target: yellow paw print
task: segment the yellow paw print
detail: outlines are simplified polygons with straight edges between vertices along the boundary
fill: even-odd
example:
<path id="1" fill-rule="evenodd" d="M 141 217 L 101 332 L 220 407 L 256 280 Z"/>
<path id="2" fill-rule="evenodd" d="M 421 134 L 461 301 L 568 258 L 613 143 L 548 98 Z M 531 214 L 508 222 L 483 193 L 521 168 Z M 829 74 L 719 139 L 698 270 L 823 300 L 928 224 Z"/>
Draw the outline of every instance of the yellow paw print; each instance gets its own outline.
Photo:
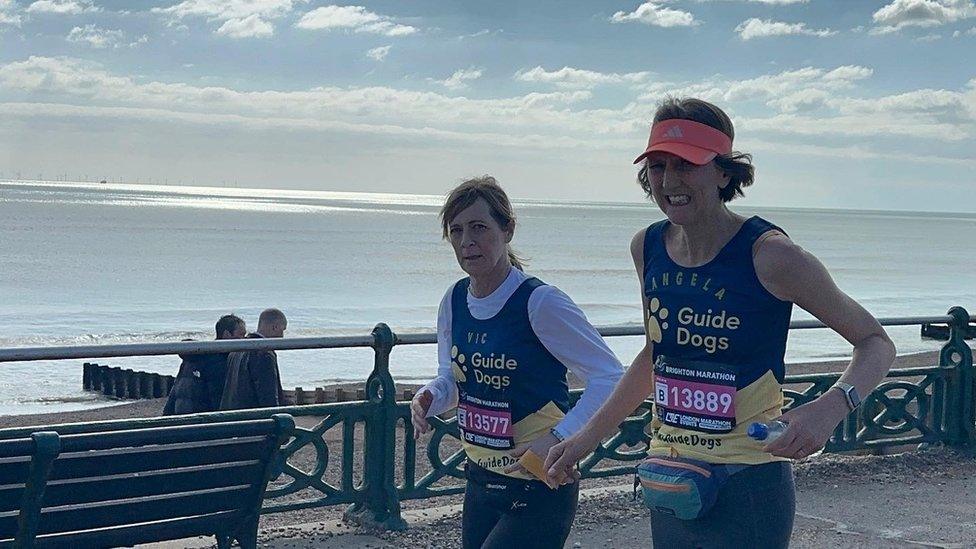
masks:
<path id="1" fill-rule="evenodd" d="M 661 306 L 659 299 L 655 297 L 650 300 L 646 313 L 647 326 L 648 336 L 653 343 L 660 343 L 663 338 L 663 331 L 669 327 L 666 321 L 669 315 L 669 310 Z"/>
<path id="2" fill-rule="evenodd" d="M 456 380 L 462 383 L 466 382 L 466 378 L 465 373 L 468 369 L 464 364 L 466 359 L 464 355 L 460 354 L 457 346 L 452 346 L 451 352 L 452 360 L 452 369 Z"/>

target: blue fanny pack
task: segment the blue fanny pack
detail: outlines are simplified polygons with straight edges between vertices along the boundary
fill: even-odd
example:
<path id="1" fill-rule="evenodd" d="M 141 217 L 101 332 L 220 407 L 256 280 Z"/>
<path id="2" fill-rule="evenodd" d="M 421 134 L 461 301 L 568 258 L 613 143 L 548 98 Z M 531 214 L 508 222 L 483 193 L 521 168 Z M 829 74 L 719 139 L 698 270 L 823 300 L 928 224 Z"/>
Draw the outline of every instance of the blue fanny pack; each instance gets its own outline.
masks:
<path id="1" fill-rule="evenodd" d="M 683 520 L 689 520 L 699 518 L 707 514 L 717 500 L 720 489 L 731 475 L 747 467 L 743 465 L 711 464 L 702 461 L 684 458 L 656 456 L 648 458 L 638 465 L 635 480 L 635 497 L 637 486 L 642 488 L 644 505 L 650 509 L 671 515 Z"/>

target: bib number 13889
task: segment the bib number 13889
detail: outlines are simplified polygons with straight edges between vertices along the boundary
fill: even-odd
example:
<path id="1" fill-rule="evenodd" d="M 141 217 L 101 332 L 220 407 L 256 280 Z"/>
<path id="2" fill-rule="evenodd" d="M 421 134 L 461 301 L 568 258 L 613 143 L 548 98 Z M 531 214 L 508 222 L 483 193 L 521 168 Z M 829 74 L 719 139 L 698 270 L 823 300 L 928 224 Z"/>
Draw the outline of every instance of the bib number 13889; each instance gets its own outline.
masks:
<path id="1" fill-rule="evenodd" d="M 705 391 L 699 389 L 695 390 L 690 388 L 673 385 L 669 387 L 667 383 L 657 383 L 657 402 L 666 406 L 692 411 L 716 413 L 727 415 L 734 401 L 733 396 L 728 392 Z"/>

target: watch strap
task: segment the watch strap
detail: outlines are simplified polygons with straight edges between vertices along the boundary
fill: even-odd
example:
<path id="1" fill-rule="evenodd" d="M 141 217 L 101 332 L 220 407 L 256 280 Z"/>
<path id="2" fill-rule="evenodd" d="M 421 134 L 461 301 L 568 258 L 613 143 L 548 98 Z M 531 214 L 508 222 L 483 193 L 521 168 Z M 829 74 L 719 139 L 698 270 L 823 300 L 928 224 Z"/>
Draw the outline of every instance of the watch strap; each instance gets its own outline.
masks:
<path id="1" fill-rule="evenodd" d="M 854 386 L 848 383 L 837 381 L 831 388 L 835 388 L 840 390 L 844 396 L 849 411 L 852 411 L 856 409 L 860 403 L 860 398 Z"/>

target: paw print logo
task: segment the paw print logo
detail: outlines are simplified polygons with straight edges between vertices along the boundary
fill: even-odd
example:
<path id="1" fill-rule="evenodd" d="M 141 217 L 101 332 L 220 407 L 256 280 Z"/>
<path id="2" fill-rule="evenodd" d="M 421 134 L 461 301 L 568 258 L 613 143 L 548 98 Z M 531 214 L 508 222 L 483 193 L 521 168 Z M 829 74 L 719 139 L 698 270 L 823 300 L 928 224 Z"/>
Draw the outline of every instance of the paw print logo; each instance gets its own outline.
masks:
<path id="1" fill-rule="evenodd" d="M 655 297 L 650 300 L 647 307 L 646 316 L 648 336 L 653 343 L 660 343 L 663 338 L 663 330 L 668 329 L 669 325 L 666 320 L 669 315 L 669 310 L 661 306 L 659 299 Z"/>
<path id="2" fill-rule="evenodd" d="M 452 364 L 452 369 L 456 380 L 462 383 L 466 382 L 466 374 L 467 368 L 464 364 L 466 359 L 464 354 L 459 354 L 458 346 L 454 345 L 451 350 Z"/>

